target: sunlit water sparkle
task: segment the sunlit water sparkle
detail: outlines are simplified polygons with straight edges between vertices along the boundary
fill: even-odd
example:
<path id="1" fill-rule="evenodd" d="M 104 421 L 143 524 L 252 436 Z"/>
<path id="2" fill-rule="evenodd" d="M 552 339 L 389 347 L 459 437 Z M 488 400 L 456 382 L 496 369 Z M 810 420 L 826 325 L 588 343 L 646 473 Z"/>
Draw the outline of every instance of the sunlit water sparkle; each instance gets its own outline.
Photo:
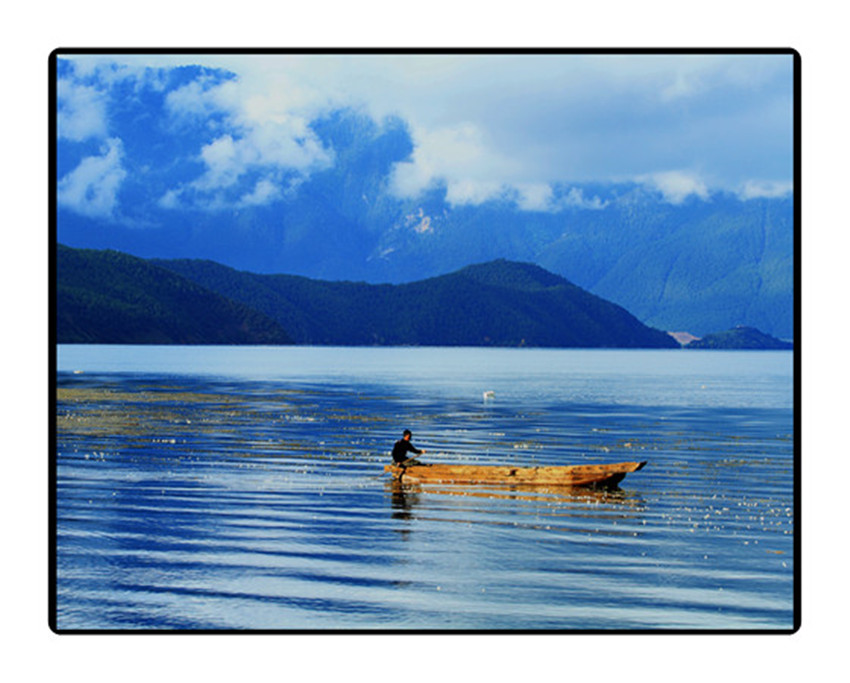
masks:
<path id="1" fill-rule="evenodd" d="M 793 356 L 786 352 L 600 351 L 545 350 L 63 346 L 59 348 L 56 417 L 56 623 L 59 629 L 232 630 L 478 630 L 791 629 L 794 621 Z M 561 492 L 470 487 L 398 488 L 382 474 L 392 444 L 408 426 L 430 462 L 532 465 L 553 465 L 648 460 L 647 468 L 626 477 L 618 490 Z"/>

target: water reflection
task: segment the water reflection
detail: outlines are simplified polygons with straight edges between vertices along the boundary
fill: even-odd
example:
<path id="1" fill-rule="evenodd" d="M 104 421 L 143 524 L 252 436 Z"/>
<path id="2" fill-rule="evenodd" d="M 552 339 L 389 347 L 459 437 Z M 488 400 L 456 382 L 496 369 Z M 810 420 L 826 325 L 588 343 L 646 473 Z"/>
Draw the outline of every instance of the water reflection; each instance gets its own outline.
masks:
<path id="1" fill-rule="evenodd" d="M 406 537 L 414 529 L 412 524 L 418 517 L 415 510 L 437 509 L 439 498 L 449 497 L 459 502 L 466 513 L 457 518 L 441 518 L 446 521 L 464 524 L 494 522 L 486 517 L 495 517 L 508 511 L 516 512 L 525 508 L 537 517 L 557 517 L 560 525 L 574 526 L 579 519 L 586 524 L 589 519 L 619 520 L 635 522 L 645 513 L 646 503 L 639 495 L 616 487 L 599 488 L 587 487 L 551 487 L 527 485 L 476 486 L 412 483 L 401 483 L 393 479 L 384 484 L 391 501 L 392 519 L 403 522 L 395 531 Z"/>
<path id="2" fill-rule="evenodd" d="M 392 520 L 403 522 L 392 530 L 397 533 L 403 538 L 407 538 L 411 532 L 411 523 L 415 518 L 413 511 L 415 507 L 419 504 L 419 492 L 412 490 L 411 486 L 403 485 L 396 481 L 386 482 L 385 487 L 389 490 L 391 502 L 392 516 Z"/>
<path id="3" fill-rule="evenodd" d="M 759 404 L 765 393 L 756 390 L 743 406 L 736 402 L 684 407 L 680 392 L 652 401 L 658 385 L 646 382 L 650 396 L 634 395 L 643 384 L 628 374 L 601 377 L 618 397 L 578 395 L 569 372 L 556 382 L 535 381 L 528 354 L 517 354 L 502 386 L 481 370 L 499 399 L 482 408 L 480 392 L 439 376 L 440 363 L 418 363 L 415 387 L 366 371 L 350 380 L 325 378 L 326 350 L 316 349 L 316 373 L 298 370 L 295 377 L 241 379 L 235 369 L 201 376 L 139 373 L 59 375 L 56 399 L 56 518 L 57 622 L 61 628 L 482 629 L 787 628 L 793 615 L 794 532 L 792 427 L 788 410 Z M 432 457 L 451 463 L 557 465 L 647 458 L 651 465 L 612 490 L 390 482 L 380 476 L 399 423 L 429 435 Z M 761 376 L 743 371 L 723 395 L 734 398 Z M 291 360 L 283 349 L 277 373 Z M 634 366 L 653 360 L 636 354 Z M 571 363 L 572 352 L 556 354 Z"/>
<path id="4" fill-rule="evenodd" d="M 624 490 L 618 486 L 608 487 L 566 487 L 514 484 L 501 486 L 493 484 L 473 486 L 465 485 L 431 484 L 418 482 L 404 483 L 393 480 L 385 482 L 385 487 L 391 492 L 393 508 L 401 507 L 408 512 L 423 493 L 495 500 L 505 500 L 551 502 L 568 502 L 573 504 L 583 501 L 589 504 L 625 505 L 631 507 L 642 506 L 643 502 L 638 495 Z"/>

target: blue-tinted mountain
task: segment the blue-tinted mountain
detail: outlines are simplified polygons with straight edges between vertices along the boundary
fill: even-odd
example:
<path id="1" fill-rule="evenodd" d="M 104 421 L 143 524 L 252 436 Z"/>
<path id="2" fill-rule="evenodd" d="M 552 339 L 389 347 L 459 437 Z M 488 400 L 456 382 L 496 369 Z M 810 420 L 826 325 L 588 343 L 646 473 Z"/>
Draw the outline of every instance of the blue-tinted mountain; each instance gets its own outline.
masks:
<path id="1" fill-rule="evenodd" d="M 289 344 L 293 340 L 276 322 L 244 305 L 225 298 L 158 266 L 141 259 L 113 251 L 76 250 L 59 245 L 56 254 L 56 330 L 58 343 L 209 344 Z"/>
<path id="2" fill-rule="evenodd" d="M 399 285 L 314 280 L 299 276 L 257 274 L 239 271 L 206 260 L 155 261 L 157 264 L 216 293 L 242 303 L 274 319 L 300 344 L 365 345 L 512 346 L 556 347 L 678 348 L 678 344 L 667 333 L 647 327 L 624 309 L 587 292 L 568 281 L 533 264 L 511 262 L 503 260 L 467 267 L 447 275 Z"/>
<path id="3" fill-rule="evenodd" d="M 690 349 L 760 350 L 793 350 L 793 344 L 773 337 L 751 327 L 742 326 L 734 329 L 707 335 L 701 339 L 695 340 L 686 345 L 685 348 Z"/>
<path id="4" fill-rule="evenodd" d="M 313 122 L 313 130 L 333 156 L 333 165 L 313 172 L 272 204 L 223 211 L 166 209 L 138 197 L 139 215 L 107 224 L 60 209 L 58 240 L 71 246 L 118 249 L 141 257 L 205 259 L 255 273 L 289 273 L 317 279 L 402 284 L 451 273 L 469 265 L 498 259 L 534 263 L 626 309 L 654 328 L 690 331 L 698 336 L 739 325 L 752 326 L 784 339 L 794 336 L 793 304 L 794 206 L 791 197 L 748 199 L 723 193 L 671 203 L 657 193 L 635 183 L 569 184 L 554 188 L 551 211 L 524 211 L 507 198 L 478 205 L 454 205 L 446 200 L 446 188 L 436 184 L 414 200 L 393 195 L 391 179 L 395 164 L 409 160 L 414 146 L 405 122 L 393 118 L 378 122 L 360 113 L 344 109 Z"/>

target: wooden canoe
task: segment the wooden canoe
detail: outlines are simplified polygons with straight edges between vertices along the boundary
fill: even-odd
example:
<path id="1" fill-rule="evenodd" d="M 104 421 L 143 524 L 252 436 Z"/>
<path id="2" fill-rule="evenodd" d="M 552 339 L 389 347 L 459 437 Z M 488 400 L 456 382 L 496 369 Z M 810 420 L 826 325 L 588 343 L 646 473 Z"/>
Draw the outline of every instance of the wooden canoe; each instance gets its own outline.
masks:
<path id="1" fill-rule="evenodd" d="M 638 471 L 646 465 L 646 461 L 594 465 L 522 467 L 504 466 L 477 466 L 434 464 L 416 464 L 405 467 L 386 465 L 384 469 L 398 481 L 404 483 L 477 484 L 496 485 L 557 486 L 615 486 L 629 473 Z"/>

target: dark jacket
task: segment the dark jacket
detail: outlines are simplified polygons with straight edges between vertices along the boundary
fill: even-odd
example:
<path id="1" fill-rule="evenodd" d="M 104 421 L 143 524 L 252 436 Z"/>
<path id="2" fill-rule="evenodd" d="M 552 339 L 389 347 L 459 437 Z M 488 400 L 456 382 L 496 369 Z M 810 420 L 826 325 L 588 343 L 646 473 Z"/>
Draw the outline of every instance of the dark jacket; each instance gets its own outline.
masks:
<path id="1" fill-rule="evenodd" d="M 400 463 L 404 461 L 408 458 L 408 453 L 421 454 L 422 451 L 414 447 L 409 440 L 401 439 L 395 443 L 392 452 L 393 462 Z"/>

